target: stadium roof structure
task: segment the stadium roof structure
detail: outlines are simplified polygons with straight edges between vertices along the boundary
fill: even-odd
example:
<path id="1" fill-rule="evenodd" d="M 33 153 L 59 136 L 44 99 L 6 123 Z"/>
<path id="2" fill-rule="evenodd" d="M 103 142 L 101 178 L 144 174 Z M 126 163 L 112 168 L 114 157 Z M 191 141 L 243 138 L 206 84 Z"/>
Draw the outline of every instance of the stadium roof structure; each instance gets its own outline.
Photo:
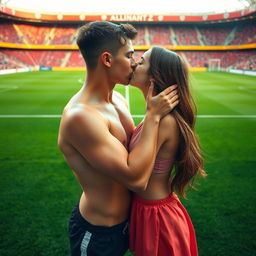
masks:
<path id="1" fill-rule="evenodd" d="M 242 10 L 237 11 L 213 14 L 209 13 L 197 14 L 186 14 L 188 13 L 180 14 L 114 14 L 107 14 L 103 13 L 101 14 L 79 13 L 49 13 L 37 12 L 29 10 L 12 7 L 1 4 L 0 7 L 0 17 L 9 19 L 24 20 L 34 22 L 85 22 L 97 20 L 101 21 L 124 22 L 129 22 L 162 23 L 192 23 L 197 22 L 214 23 L 229 22 L 241 20 L 246 19 L 254 19 L 256 16 L 256 4 Z"/>

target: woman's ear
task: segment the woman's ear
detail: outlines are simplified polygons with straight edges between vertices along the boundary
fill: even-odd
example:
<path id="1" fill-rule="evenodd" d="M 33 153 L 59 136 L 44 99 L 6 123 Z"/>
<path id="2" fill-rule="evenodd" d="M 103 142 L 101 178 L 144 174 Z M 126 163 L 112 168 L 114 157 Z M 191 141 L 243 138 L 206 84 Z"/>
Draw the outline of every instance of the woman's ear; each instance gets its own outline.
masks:
<path id="1" fill-rule="evenodd" d="M 103 65 L 107 67 L 111 67 L 112 63 L 112 55 L 108 52 L 103 52 L 100 57 Z"/>

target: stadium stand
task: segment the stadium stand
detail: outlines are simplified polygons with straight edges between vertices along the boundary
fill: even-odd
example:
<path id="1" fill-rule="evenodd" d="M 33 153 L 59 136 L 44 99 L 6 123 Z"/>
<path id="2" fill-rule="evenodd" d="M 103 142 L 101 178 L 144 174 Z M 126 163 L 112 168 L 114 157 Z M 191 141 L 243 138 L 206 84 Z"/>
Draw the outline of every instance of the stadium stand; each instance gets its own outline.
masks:
<path id="1" fill-rule="evenodd" d="M 146 37 L 146 27 L 144 26 L 136 26 L 136 28 L 138 32 L 138 34 L 136 38 L 133 43 L 135 44 L 133 45 L 147 45 L 149 44 L 148 37 L 147 35 Z M 146 38 L 147 36 L 147 40 Z"/>
<path id="2" fill-rule="evenodd" d="M 234 25 L 232 26 L 220 26 L 208 27 L 210 26 L 205 27 L 201 27 L 197 30 L 200 34 L 199 36 L 204 45 L 226 45 L 230 44 L 227 40 L 232 31 L 237 27 Z"/>
<path id="3" fill-rule="evenodd" d="M 17 33 L 12 23 L 6 23 L 2 22 L 4 23 L 0 23 L 0 38 L 1 42 L 18 43 L 23 43 L 23 41 Z"/>
<path id="4" fill-rule="evenodd" d="M 186 47 L 181 50 L 178 48 L 171 48 L 180 53 L 188 63 L 190 67 L 208 67 L 211 59 L 218 60 L 222 69 L 227 69 L 231 68 L 256 70 L 256 52 L 255 47 L 238 50 L 237 48 L 231 49 L 235 45 L 243 45 L 256 43 L 256 27 L 253 19 L 243 19 L 237 21 L 208 23 L 203 22 L 189 23 L 143 23 L 135 23 L 134 25 L 138 31 L 138 36 L 134 41 L 134 45 L 145 50 L 145 46 L 149 47 L 153 45 L 162 45 L 166 47 Z M 39 23 L 17 20 L 15 18 L 9 19 L 1 18 L 0 23 L 0 43 L 11 43 L 16 45 L 14 47 L 2 46 L 0 54 L 0 69 L 41 66 L 62 67 L 84 67 L 85 65 L 83 58 L 77 48 L 70 48 L 76 45 L 76 37 L 78 28 L 84 23 L 59 22 L 57 23 L 49 22 Z M 219 49 L 214 49 L 208 50 L 191 48 L 194 47 L 214 46 L 219 46 Z M 135 53 L 135 58 L 139 59 L 143 52 L 138 49 Z M 20 45 L 35 45 L 33 49 L 22 48 Z M 230 50 L 221 50 L 222 46 L 231 46 Z M 40 46 L 49 46 L 48 50 L 43 47 Z"/>
<path id="5" fill-rule="evenodd" d="M 79 54 L 81 53 L 77 51 L 73 51 L 73 53 L 72 51 L 70 57 L 66 66 L 71 67 L 81 67 L 85 66 L 85 64 L 84 59 L 83 59 L 81 54 Z"/>
<path id="6" fill-rule="evenodd" d="M 149 44 L 152 45 L 172 45 L 171 38 L 171 34 L 169 26 L 163 27 L 162 25 L 161 27 L 157 26 L 147 26 L 148 34 L 147 32 Z"/>
<path id="7" fill-rule="evenodd" d="M 164 45 L 231 45 L 252 43 L 256 43 L 256 26 L 246 23 L 238 25 L 234 24 L 233 25 L 227 24 L 202 26 L 188 25 L 157 26 L 153 25 L 141 26 L 135 26 L 138 31 L 138 35 L 134 42 L 135 45 L 153 45 L 157 44 Z M 34 25 L 7 23 L 0 23 L 0 39 L 2 42 L 17 43 L 40 44 L 50 44 L 54 45 L 67 44 L 74 44 L 78 27 L 79 26 L 65 26 L 57 25 L 53 26 L 49 25 L 49 27 Z"/>
<path id="8" fill-rule="evenodd" d="M 256 57 L 255 52 L 249 51 L 230 51 L 226 52 L 218 51 L 184 51 L 179 53 L 184 57 L 185 55 L 185 58 L 192 67 L 207 67 L 209 64 L 209 59 L 218 59 L 220 60 L 220 64 L 222 68 L 248 69 L 254 69 L 255 70 L 256 61 Z"/>
<path id="9" fill-rule="evenodd" d="M 198 38 L 196 30 L 196 27 L 189 25 L 191 26 L 184 26 L 186 25 L 180 26 L 175 25 L 174 27 L 173 25 L 173 29 L 175 36 L 176 41 L 178 45 L 201 45 L 201 44 Z"/>
<path id="10" fill-rule="evenodd" d="M 68 45 L 75 43 L 76 34 L 77 30 L 77 27 L 55 27 L 54 30 L 53 34 L 52 32 L 52 37 L 50 42 L 49 44 L 57 45 L 61 44 Z"/>
<path id="11" fill-rule="evenodd" d="M 13 24 L 13 26 L 17 34 L 22 41 L 26 44 L 45 44 L 46 39 L 48 35 L 49 35 L 52 28 L 50 27 L 46 27 L 36 26 L 24 24 Z"/>
<path id="12" fill-rule="evenodd" d="M 256 27 L 255 23 L 254 26 L 249 26 L 246 24 L 239 24 L 236 28 L 236 29 L 233 40 L 229 43 L 232 44 L 239 44 L 237 45 L 251 43 L 256 43 Z"/>

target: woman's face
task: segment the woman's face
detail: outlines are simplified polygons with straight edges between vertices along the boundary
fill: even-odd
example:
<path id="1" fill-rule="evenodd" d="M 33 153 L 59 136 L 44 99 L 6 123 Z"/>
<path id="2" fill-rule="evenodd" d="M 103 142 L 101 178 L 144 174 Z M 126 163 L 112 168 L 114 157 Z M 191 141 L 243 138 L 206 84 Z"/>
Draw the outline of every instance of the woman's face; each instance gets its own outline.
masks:
<path id="1" fill-rule="evenodd" d="M 148 72 L 150 65 L 150 61 L 149 63 L 151 53 L 151 49 L 150 49 L 143 54 L 140 60 L 137 64 L 137 66 L 134 72 L 132 79 L 131 78 L 130 85 L 131 85 L 140 89 L 144 92 L 146 92 L 148 89 L 150 82 L 150 77 L 148 73 Z"/>

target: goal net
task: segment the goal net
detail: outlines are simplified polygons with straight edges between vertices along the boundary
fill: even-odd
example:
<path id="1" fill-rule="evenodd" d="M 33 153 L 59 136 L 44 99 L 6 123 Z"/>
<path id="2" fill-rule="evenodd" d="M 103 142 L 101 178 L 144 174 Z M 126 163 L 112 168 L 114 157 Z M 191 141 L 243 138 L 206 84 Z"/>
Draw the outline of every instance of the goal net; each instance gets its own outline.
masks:
<path id="1" fill-rule="evenodd" d="M 209 71 L 221 71 L 221 60 L 219 59 L 209 59 L 208 68 Z"/>

